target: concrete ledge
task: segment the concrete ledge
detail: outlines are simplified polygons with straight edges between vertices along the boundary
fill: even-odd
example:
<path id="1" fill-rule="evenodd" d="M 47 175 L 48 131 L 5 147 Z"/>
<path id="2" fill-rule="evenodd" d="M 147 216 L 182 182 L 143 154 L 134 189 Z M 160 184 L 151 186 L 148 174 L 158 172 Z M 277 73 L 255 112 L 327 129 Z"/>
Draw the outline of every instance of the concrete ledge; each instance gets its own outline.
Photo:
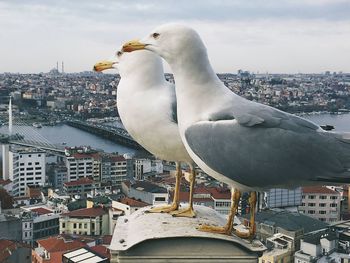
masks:
<path id="1" fill-rule="evenodd" d="M 197 218 L 188 218 L 174 217 L 168 214 L 146 213 L 149 207 L 143 208 L 129 216 L 120 217 L 118 221 L 115 229 L 110 247 L 112 255 L 112 262 L 203 262 L 257 262 L 258 258 L 266 248 L 257 239 L 252 242 L 241 239 L 236 236 L 229 236 L 198 231 L 196 227 L 200 224 L 224 225 L 226 221 L 224 217 L 212 209 L 204 206 L 196 206 L 195 209 L 197 214 Z"/>

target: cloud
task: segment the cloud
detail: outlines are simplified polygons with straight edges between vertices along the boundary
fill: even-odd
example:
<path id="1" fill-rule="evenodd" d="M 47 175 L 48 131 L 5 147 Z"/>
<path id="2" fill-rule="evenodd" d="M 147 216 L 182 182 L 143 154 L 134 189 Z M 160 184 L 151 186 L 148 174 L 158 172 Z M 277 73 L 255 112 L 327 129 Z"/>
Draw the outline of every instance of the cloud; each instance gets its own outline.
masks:
<path id="1" fill-rule="evenodd" d="M 340 0 L 283 0 L 279 1 L 263 0 L 240 1 L 232 0 L 201 1 L 197 0 L 191 1 L 177 0 L 175 6 L 173 1 L 136 0 L 132 1 L 120 0 L 116 1 L 110 0 L 77 0 L 73 1 L 65 0 L 50 1 L 42 0 L 0 0 L 0 23 L 2 27 L 0 38 L 1 43 L 0 56 L 2 60 L 0 72 L 9 71 L 32 72 L 48 71 L 59 60 L 64 60 L 68 71 L 76 71 L 87 70 L 97 60 L 109 57 L 125 40 L 137 37 L 142 37 L 154 27 L 166 22 L 180 22 L 196 28 L 202 36 L 206 44 L 215 69 L 220 72 L 231 72 L 241 68 L 257 71 L 284 72 L 335 70 L 350 71 L 350 66 L 346 59 L 349 55 L 350 49 L 346 44 L 350 43 L 350 1 Z"/>

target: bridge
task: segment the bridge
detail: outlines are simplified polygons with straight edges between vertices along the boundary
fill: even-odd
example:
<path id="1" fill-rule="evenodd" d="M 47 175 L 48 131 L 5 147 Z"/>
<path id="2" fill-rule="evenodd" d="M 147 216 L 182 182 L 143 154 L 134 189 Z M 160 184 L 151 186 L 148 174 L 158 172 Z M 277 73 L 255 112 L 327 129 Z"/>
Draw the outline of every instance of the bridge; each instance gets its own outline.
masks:
<path id="1" fill-rule="evenodd" d="M 71 126 L 97 135 L 125 146 L 130 147 L 136 149 L 143 149 L 124 129 L 101 124 L 89 124 L 89 123 L 78 120 L 69 120 L 65 121 L 66 124 Z"/>

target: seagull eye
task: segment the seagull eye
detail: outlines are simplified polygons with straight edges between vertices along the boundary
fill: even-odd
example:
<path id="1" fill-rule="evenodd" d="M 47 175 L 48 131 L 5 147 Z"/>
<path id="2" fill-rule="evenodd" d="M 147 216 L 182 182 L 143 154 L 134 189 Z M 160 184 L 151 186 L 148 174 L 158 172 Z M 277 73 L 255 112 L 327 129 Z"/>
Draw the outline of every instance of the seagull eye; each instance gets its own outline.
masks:
<path id="1" fill-rule="evenodd" d="M 153 32 L 152 37 L 155 39 L 159 38 L 160 34 L 158 33 L 154 33 Z"/>
<path id="2" fill-rule="evenodd" d="M 121 51 L 119 51 L 115 54 L 119 57 L 123 54 Z"/>

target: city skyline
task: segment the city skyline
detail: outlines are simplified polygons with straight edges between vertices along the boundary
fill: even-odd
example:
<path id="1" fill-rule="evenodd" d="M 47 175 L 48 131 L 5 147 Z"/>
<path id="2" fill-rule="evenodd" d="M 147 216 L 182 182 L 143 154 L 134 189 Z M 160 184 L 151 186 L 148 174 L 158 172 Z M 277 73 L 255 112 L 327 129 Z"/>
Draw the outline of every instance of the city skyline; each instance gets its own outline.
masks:
<path id="1" fill-rule="evenodd" d="M 192 26 L 198 31 L 206 44 L 211 62 L 217 73 L 236 72 L 240 69 L 263 73 L 319 73 L 327 71 L 350 72 L 350 62 L 347 58 L 350 54 L 350 3 L 344 0 L 270 1 L 194 1 L 190 3 L 183 1 L 176 1 L 176 8 L 171 1 L 135 1 L 131 3 L 126 1 L 58 1 L 49 3 L 43 0 L 23 1 L 10 1 L 2 0 L 0 4 L 0 21 L 3 26 L 0 38 L 2 45 L 0 52 L 1 59 L 0 72 L 27 73 L 47 72 L 56 66 L 56 61 L 64 61 L 66 73 L 91 70 L 95 61 L 110 58 L 124 41 L 143 36 L 155 27 L 163 23 L 176 22 Z M 165 71 L 170 72 L 167 66 Z"/>

